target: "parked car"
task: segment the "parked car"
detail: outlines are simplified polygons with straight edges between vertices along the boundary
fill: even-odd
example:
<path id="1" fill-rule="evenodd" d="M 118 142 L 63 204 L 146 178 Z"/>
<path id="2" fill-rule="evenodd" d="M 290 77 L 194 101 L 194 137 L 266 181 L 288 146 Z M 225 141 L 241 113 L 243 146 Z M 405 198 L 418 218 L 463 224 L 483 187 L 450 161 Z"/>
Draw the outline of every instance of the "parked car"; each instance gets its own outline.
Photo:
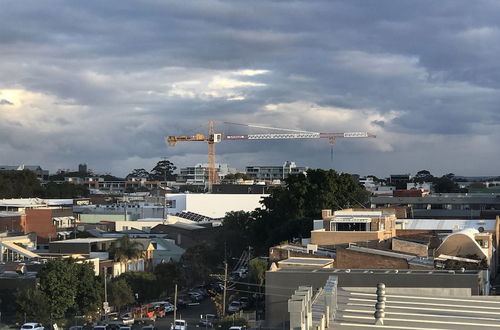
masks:
<path id="1" fill-rule="evenodd" d="M 147 326 L 142 327 L 142 330 L 157 330 L 157 328 L 151 325 Z"/>
<path id="2" fill-rule="evenodd" d="M 191 290 L 188 294 L 191 298 L 193 301 L 198 302 L 202 301 L 204 299 L 203 295 L 200 294 L 200 293 L 192 291 Z"/>
<path id="3" fill-rule="evenodd" d="M 244 326 L 233 326 L 228 329 L 230 330 L 246 330 L 246 327 Z"/>
<path id="4" fill-rule="evenodd" d="M 39 323 L 26 323 L 21 326 L 21 330 L 44 330 L 44 327 Z"/>
<path id="5" fill-rule="evenodd" d="M 227 309 L 229 313 L 234 313 L 238 312 L 242 309 L 242 305 L 240 301 L 235 301 L 237 300 L 233 301 L 229 304 L 228 309 Z"/>
<path id="6" fill-rule="evenodd" d="M 177 297 L 177 306 L 180 307 L 185 307 L 193 303 L 193 299 L 189 296 L 187 295 L 181 295 Z"/>
<path id="7" fill-rule="evenodd" d="M 217 318 L 217 316 L 213 314 L 205 314 L 207 315 L 202 315 L 200 316 L 199 327 L 212 328 Z"/>
<path id="8" fill-rule="evenodd" d="M 69 327 L 69 330 L 82 330 L 85 328 L 82 326 L 73 326 Z"/>
<path id="9" fill-rule="evenodd" d="M 132 330 L 132 328 L 128 326 L 120 326 L 118 330 Z"/>
<path id="10" fill-rule="evenodd" d="M 181 319 L 176 319 L 178 320 L 175 320 L 171 327 L 171 330 L 187 330 L 187 323 L 186 321 Z"/>
<path id="11" fill-rule="evenodd" d="M 100 325 L 96 325 L 98 326 L 94 326 L 93 329 L 94 330 L 106 330 L 106 326 Z"/>
<path id="12" fill-rule="evenodd" d="M 250 301 L 248 297 L 241 297 L 239 300 L 241 304 L 243 310 L 244 309 L 245 309 L 249 307 L 250 305 Z"/>

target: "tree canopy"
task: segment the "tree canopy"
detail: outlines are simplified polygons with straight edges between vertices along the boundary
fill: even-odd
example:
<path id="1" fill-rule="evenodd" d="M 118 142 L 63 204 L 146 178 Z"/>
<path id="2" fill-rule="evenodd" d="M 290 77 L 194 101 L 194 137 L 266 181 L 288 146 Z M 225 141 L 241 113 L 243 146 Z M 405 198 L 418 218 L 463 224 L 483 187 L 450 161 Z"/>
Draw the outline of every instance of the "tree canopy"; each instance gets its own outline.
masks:
<path id="1" fill-rule="evenodd" d="M 109 249 L 110 256 L 116 261 L 123 262 L 130 260 L 138 259 L 142 257 L 143 253 L 143 248 L 142 244 L 136 241 L 131 240 L 128 235 L 124 235 L 113 243 Z"/>
<path id="2" fill-rule="evenodd" d="M 129 173 L 126 177 L 127 180 L 129 180 L 132 178 L 142 178 L 147 179 L 150 175 L 150 173 L 143 168 L 139 168 L 141 169 L 133 169 L 131 173 Z"/>
<path id="3" fill-rule="evenodd" d="M 175 176 L 173 173 L 176 169 L 176 165 L 175 167 L 173 163 L 168 160 L 160 160 L 151 171 L 149 177 L 150 180 L 164 181 L 165 180 L 175 180 Z"/>
<path id="4" fill-rule="evenodd" d="M 265 253 L 272 246 L 280 242 L 289 240 L 293 238 L 309 237 L 312 226 L 312 220 L 321 218 L 321 210 L 326 209 L 336 210 L 356 206 L 360 207 L 367 202 L 369 193 L 354 180 L 351 175 L 344 173 L 338 173 L 333 170 L 318 170 L 308 170 L 306 174 L 294 174 L 285 179 L 285 186 L 272 189 L 270 195 L 261 201 L 263 207 L 251 212 L 236 212 L 228 213 L 224 219 L 221 237 L 227 243 L 227 249 L 234 250 L 234 254 L 239 254 L 246 245 L 250 245 L 259 253 Z"/>
<path id="5" fill-rule="evenodd" d="M 42 267 L 38 274 L 40 282 L 39 289 L 30 291 L 21 291 L 18 295 L 17 302 L 22 313 L 33 316 L 43 313 L 45 318 L 49 317 L 54 320 L 62 319 L 67 315 L 83 315 L 97 312 L 102 302 L 102 296 L 103 290 L 102 283 L 95 274 L 92 265 L 88 263 L 78 263 L 72 258 L 60 258 L 50 260 Z M 38 301 L 43 303 L 43 307 L 39 306 Z M 33 303 L 34 299 L 38 302 Z"/>

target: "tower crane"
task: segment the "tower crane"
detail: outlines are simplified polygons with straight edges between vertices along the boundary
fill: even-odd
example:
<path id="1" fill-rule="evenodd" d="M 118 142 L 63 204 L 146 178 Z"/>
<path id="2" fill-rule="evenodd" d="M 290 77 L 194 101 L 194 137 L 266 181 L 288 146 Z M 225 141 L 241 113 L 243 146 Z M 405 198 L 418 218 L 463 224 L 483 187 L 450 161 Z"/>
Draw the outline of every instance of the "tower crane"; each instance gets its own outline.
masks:
<path id="1" fill-rule="evenodd" d="M 340 138 L 375 138 L 376 135 L 366 132 L 323 133 L 292 129 L 270 127 L 257 125 L 245 124 L 230 122 L 221 122 L 224 124 L 238 125 L 253 128 L 268 129 L 282 131 L 282 133 L 264 133 L 237 135 L 227 135 L 220 133 L 215 133 L 214 121 L 210 119 L 209 126 L 208 135 L 200 134 L 191 135 L 169 136 L 165 139 L 169 146 L 175 146 L 177 142 L 204 142 L 208 144 L 208 191 L 212 192 L 213 184 L 217 182 L 217 175 L 215 165 L 215 144 L 222 141 L 245 140 L 265 140 L 288 139 L 311 139 L 328 138 L 331 145 L 335 144 L 335 139 Z"/>

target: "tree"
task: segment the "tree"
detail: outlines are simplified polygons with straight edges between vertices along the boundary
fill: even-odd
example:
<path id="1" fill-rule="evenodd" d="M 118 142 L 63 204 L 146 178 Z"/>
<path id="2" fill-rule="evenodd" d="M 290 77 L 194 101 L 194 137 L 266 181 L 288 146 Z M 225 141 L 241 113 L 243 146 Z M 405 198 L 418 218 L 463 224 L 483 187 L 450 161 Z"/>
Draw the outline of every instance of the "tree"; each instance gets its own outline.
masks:
<path id="1" fill-rule="evenodd" d="M 217 239 L 218 247 L 221 253 L 226 253 L 230 256 L 239 256 L 251 243 L 251 234 L 255 220 L 253 217 L 251 212 L 237 211 L 227 213 L 222 222 L 222 227 Z"/>
<path id="2" fill-rule="evenodd" d="M 44 265 L 38 274 L 40 281 L 39 289 L 48 298 L 48 302 L 49 315 L 55 320 L 64 318 L 66 314 L 84 314 L 97 312 L 102 300 L 102 287 L 98 278 L 95 276 L 92 265 L 87 263 L 76 263 L 75 259 L 69 258 L 65 259 L 59 258 L 51 260 Z"/>
<path id="3" fill-rule="evenodd" d="M 270 247 L 280 242 L 294 238 L 309 237 L 313 219 L 321 219 L 321 211 L 325 209 L 336 210 L 351 207 L 363 207 L 367 202 L 369 193 L 354 180 L 351 175 L 344 173 L 340 174 L 333 170 L 319 170 L 308 170 L 306 175 L 302 174 L 290 175 L 285 181 L 285 187 L 277 187 L 272 190 L 270 195 L 262 200 L 263 207 L 252 212 L 252 216 L 255 220 L 252 225 L 251 238 L 252 245 L 257 253 L 266 253 Z"/>
<path id="4" fill-rule="evenodd" d="M 135 299 L 133 294 L 132 289 L 125 279 L 122 278 L 115 280 L 110 283 L 108 289 L 109 294 L 108 297 L 110 304 L 119 310 L 126 305 L 134 303 Z"/>
<path id="5" fill-rule="evenodd" d="M 254 258 L 250 260 L 249 265 L 249 280 L 252 282 L 261 286 L 264 284 L 265 278 L 265 273 L 267 270 L 267 262 L 259 258 Z"/>
<path id="6" fill-rule="evenodd" d="M 418 171 L 414 177 L 413 176 L 412 182 L 416 183 L 433 182 L 435 178 L 434 177 L 428 170 L 422 170 Z"/>
<path id="7" fill-rule="evenodd" d="M 132 272 L 127 272 L 122 274 L 117 278 L 127 282 L 127 283 L 131 288 L 133 293 L 138 295 L 138 302 L 150 301 L 159 297 L 162 292 L 158 289 L 156 276 L 152 273 L 141 271 L 134 271 Z"/>
<path id="8" fill-rule="evenodd" d="M 174 291 L 175 284 L 179 284 L 181 275 L 181 265 L 176 262 L 171 261 L 167 263 L 162 263 L 156 266 L 154 270 L 154 274 L 156 275 L 157 281 L 157 287 L 159 291 L 163 294 L 167 295 Z"/>
<path id="9" fill-rule="evenodd" d="M 173 163 L 167 160 L 160 160 L 156 165 L 151 171 L 149 178 L 151 180 L 162 181 L 167 180 L 172 181 L 170 180 L 175 180 L 175 176 L 173 173 L 176 169 L 176 168 Z"/>
<path id="10" fill-rule="evenodd" d="M 135 169 L 125 177 L 127 178 L 125 179 L 129 180 L 132 178 L 142 178 L 147 179 L 150 175 L 150 173 L 148 172 L 143 168 L 139 169 Z"/>
<path id="11" fill-rule="evenodd" d="M 20 171 L 0 171 L 0 198 L 24 198 L 41 197 L 43 193 L 43 189 L 41 186 L 39 181 L 36 176 L 32 171 L 26 170 Z"/>
<path id="12" fill-rule="evenodd" d="M 434 181 L 434 189 L 436 193 L 456 193 L 460 192 L 460 189 L 457 183 L 453 181 L 453 176 L 450 172 L 450 174 L 445 175 L 440 178 L 436 178 Z"/>
<path id="13" fill-rule="evenodd" d="M 205 245 L 200 244 L 189 248 L 186 250 L 181 259 L 183 284 L 189 287 L 190 286 L 207 281 L 211 272 L 215 270 L 216 266 L 219 264 L 221 255 L 217 253 L 212 249 L 207 249 Z"/>
<path id="14" fill-rule="evenodd" d="M 137 241 L 131 240 L 128 235 L 124 235 L 112 244 L 108 251 L 113 259 L 121 263 L 125 263 L 129 260 L 137 260 L 143 256 L 143 248 L 142 244 Z"/>
<path id="15" fill-rule="evenodd" d="M 42 323 L 46 324 L 50 322 L 50 303 L 49 299 L 46 294 L 42 291 L 37 289 L 26 289 L 18 291 L 16 295 L 17 313 L 17 319 L 24 321 L 24 319 L 36 320 Z"/>

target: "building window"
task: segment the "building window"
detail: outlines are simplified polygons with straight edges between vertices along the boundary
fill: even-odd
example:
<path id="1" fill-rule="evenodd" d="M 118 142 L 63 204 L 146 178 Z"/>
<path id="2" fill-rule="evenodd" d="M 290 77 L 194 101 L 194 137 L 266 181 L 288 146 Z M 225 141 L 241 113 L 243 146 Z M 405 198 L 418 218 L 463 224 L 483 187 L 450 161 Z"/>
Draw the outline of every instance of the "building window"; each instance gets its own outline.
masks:
<path id="1" fill-rule="evenodd" d="M 367 225 L 370 225 L 366 223 L 336 223 L 336 231 L 367 231 Z"/>

